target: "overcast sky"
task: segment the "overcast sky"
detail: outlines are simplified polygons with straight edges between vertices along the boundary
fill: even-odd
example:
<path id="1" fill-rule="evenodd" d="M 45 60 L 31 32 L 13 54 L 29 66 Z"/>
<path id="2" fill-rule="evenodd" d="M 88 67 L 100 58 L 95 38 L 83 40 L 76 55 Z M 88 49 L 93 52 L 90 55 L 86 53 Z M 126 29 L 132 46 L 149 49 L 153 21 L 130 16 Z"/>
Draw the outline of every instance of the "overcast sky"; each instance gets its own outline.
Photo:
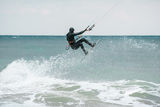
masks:
<path id="1" fill-rule="evenodd" d="M 40 35 L 65 35 L 68 31 L 69 27 L 74 27 L 76 32 L 84 29 L 86 26 L 95 22 L 97 23 L 95 28 L 90 32 L 85 33 L 88 35 L 160 35 L 160 0 L 0 0 L 0 35 L 29 35 L 33 34 Z M 104 16 L 105 12 L 107 14 Z"/>

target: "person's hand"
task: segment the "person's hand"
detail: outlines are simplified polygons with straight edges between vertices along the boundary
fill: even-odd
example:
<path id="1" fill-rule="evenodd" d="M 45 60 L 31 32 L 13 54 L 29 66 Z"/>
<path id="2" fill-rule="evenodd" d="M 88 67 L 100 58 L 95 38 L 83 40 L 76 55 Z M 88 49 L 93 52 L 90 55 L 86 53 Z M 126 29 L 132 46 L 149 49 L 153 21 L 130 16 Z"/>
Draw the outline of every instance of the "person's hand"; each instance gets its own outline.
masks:
<path id="1" fill-rule="evenodd" d="M 89 29 L 85 29 L 85 31 L 91 31 Z"/>
<path id="2" fill-rule="evenodd" d="M 86 31 L 90 31 L 88 30 L 89 26 L 84 30 Z"/>
<path id="3" fill-rule="evenodd" d="M 81 35 L 77 36 L 80 38 L 83 36 Z"/>
<path id="4" fill-rule="evenodd" d="M 94 24 L 90 27 L 89 27 L 88 31 L 90 31 L 94 28 L 92 27 L 95 27 L 95 24 Z"/>

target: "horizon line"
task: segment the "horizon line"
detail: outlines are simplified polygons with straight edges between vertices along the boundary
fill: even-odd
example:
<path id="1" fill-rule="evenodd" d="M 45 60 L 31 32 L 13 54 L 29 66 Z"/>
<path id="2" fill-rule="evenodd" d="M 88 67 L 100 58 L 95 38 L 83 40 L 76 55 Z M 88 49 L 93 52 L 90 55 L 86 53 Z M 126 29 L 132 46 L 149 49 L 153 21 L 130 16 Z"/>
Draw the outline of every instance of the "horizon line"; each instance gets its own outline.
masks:
<path id="1" fill-rule="evenodd" d="M 141 34 L 138 35 L 134 34 L 122 34 L 118 35 L 116 34 L 114 35 L 83 35 L 86 36 L 160 36 L 160 33 L 159 35 L 155 34 L 157 35 L 153 34 L 154 35 L 148 34 L 147 35 Z M 61 34 L 57 35 L 53 35 L 41 34 L 28 34 L 30 35 L 24 34 L 20 34 L 22 35 L 17 34 L 13 35 L 15 34 L 9 35 L 10 34 L 4 35 L 0 34 L 0 36 L 66 36 L 64 35 L 59 35 Z"/>

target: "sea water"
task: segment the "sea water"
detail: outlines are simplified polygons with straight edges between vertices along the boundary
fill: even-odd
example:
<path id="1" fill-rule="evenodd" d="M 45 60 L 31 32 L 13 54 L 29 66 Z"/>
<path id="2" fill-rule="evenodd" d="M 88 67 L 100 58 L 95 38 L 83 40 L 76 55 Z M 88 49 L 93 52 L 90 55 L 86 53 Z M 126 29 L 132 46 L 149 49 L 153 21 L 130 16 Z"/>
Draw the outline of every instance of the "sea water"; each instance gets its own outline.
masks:
<path id="1" fill-rule="evenodd" d="M 85 38 L 91 42 L 95 42 L 98 40 L 102 41 L 92 49 L 84 43 L 85 49 L 90 51 L 86 57 L 81 49 L 75 50 L 70 49 L 66 50 L 66 46 L 68 45 L 64 36 L 11 36 L 0 36 L 0 107 L 71 107 L 133 107 L 156 107 L 160 106 L 160 36 L 86 36 Z"/>

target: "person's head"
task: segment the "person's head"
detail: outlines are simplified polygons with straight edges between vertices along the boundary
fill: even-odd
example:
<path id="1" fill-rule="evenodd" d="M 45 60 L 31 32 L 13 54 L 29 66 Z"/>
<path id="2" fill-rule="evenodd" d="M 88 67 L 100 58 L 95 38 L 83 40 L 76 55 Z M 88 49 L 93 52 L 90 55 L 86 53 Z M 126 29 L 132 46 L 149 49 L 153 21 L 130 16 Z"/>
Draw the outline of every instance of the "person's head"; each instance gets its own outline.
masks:
<path id="1" fill-rule="evenodd" d="M 69 32 L 73 33 L 74 32 L 74 28 L 72 27 L 70 27 Z"/>

